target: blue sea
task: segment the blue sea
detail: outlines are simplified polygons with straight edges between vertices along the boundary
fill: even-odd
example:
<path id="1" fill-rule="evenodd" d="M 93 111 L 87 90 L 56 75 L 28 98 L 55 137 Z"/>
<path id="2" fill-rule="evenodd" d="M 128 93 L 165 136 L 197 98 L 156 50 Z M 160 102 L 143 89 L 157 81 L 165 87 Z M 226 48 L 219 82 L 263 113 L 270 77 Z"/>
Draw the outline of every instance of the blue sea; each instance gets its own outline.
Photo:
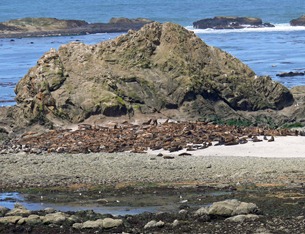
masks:
<path id="1" fill-rule="evenodd" d="M 203 1 L 179 0 L 156 0 L 152 1 L 134 0 L 92 0 L 88 1 L 68 0 L 50 0 L 46 1 L 36 0 L 0 0 L 0 22 L 25 17 L 53 17 L 61 19 L 78 19 L 90 22 L 107 22 L 113 17 L 125 17 L 132 18 L 143 17 L 162 22 L 172 22 L 180 24 L 190 30 L 194 30 L 197 35 L 210 45 L 218 47 L 232 54 L 248 65 L 259 75 L 268 75 L 289 88 L 300 85 L 305 85 L 305 76 L 280 78 L 275 75 L 280 72 L 297 71 L 305 71 L 305 27 L 289 27 L 289 20 L 305 15 L 305 0 L 290 1 L 286 0 L 207 0 Z M 14 88 L 17 83 L 45 52 L 53 48 L 57 48 L 62 44 L 77 40 L 85 43 L 92 44 L 117 37 L 119 33 L 106 33 L 102 34 L 68 37 L 57 37 L 10 39 L 0 39 L 0 105 L 14 105 Z M 191 27 L 193 22 L 204 18 L 214 17 L 215 16 L 249 16 L 262 18 L 264 22 L 275 24 L 275 28 L 230 30 L 195 30 Z"/>

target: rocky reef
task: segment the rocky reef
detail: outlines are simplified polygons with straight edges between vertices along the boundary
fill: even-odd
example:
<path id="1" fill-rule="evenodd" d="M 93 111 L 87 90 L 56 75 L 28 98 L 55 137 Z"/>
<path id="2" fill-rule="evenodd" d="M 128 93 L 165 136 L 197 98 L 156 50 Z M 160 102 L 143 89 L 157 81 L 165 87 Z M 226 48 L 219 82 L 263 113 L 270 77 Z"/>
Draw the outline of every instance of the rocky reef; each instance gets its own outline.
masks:
<path id="1" fill-rule="evenodd" d="M 251 69 L 232 56 L 218 49 L 207 45 L 193 33 L 176 24 L 168 23 L 162 24 L 154 23 L 144 26 L 140 31 L 132 31 L 113 40 L 100 43 L 96 45 L 87 45 L 77 42 L 61 46 L 58 51 L 52 49 L 40 58 L 36 66 L 30 69 L 28 73 L 17 85 L 15 89 L 18 105 L 32 113 L 33 117 L 38 115 L 51 113 L 58 117 L 67 119 L 72 122 L 80 122 L 92 115 L 101 114 L 108 116 L 134 115 L 136 111 L 144 114 L 155 113 L 174 109 L 187 116 L 192 113 L 198 117 L 220 114 L 215 107 L 220 104 L 230 110 L 237 110 L 254 111 L 267 108 L 279 110 L 292 104 L 293 98 L 288 89 L 266 77 L 257 77 Z M 210 112 L 202 110 L 210 108 Z"/>
<path id="2" fill-rule="evenodd" d="M 20 80 L 15 89 L 17 105 L 9 108 L 2 108 L 0 112 L 1 125 L 3 130 L 1 134 L 16 132 L 22 132 L 25 126 L 31 126 L 37 123 L 38 128 L 50 127 L 74 123 L 98 121 L 110 117 L 119 117 L 126 120 L 133 121 L 144 116 L 151 118 L 163 118 L 181 120 L 224 121 L 231 120 L 239 122 L 256 123 L 279 126 L 287 122 L 298 120 L 290 114 L 295 112 L 292 105 L 295 101 L 293 96 L 287 88 L 268 77 L 258 77 L 251 69 L 236 58 L 217 48 L 209 46 L 193 33 L 176 24 L 170 23 L 163 24 L 155 22 L 144 26 L 138 31 L 131 30 L 126 34 L 111 40 L 102 42 L 95 45 L 88 45 L 78 42 L 74 42 L 61 46 L 58 50 L 52 49 L 43 55 L 24 77 Z"/>
<path id="3" fill-rule="evenodd" d="M 235 29 L 250 28 L 269 27 L 273 27 L 275 26 L 269 23 L 263 23 L 262 19 L 259 18 L 247 17 L 223 16 L 217 16 L 213 18 L 208 18 L 199 20 L 193 23 L 193 27 L 197 29 L 205 29 L 209 28 L 216 29 Z"/>
<path id="4" fill-rule="evenodd" d="M 29 18 L 16 19 L 1 23 L 0 24 L 0 38 L 25 37 L 55 36 L 72 35 L 92 34 L 96 33 L 113 32 L 126 32 L 130 29 L 136 30 L 141 28 L 145 24 L 153 22 L 151 20 L 143 18 L 132 19 L 124 18 L 113 18 L 107 23 L 89 23 L 85 21 L 81 20 L 66 20 L 54 18 L 35 18 L 27 17 Z"/>

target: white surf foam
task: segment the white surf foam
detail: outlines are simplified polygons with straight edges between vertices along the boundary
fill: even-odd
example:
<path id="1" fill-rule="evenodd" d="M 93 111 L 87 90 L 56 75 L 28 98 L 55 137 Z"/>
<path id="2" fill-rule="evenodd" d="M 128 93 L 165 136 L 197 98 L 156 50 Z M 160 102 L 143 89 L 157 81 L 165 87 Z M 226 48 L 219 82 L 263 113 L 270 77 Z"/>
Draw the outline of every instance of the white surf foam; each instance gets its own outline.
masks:
<path id="1" fill-rule="evenodd" d="M 207 34 L 211 33 L 215 34 L 232 33 L 237 33 L 256 32 L 283 32 L 288 31 L 286 32 L 293 31 L 305 31 L 305 26 L 291 26 L 288 24 L 275 24 L 275 27 L 252 28 L 234 29 L 196 29 L 192 27 L 194 26 L 188 26 L 185 28 L 196 33 L 197 34 Z"/>

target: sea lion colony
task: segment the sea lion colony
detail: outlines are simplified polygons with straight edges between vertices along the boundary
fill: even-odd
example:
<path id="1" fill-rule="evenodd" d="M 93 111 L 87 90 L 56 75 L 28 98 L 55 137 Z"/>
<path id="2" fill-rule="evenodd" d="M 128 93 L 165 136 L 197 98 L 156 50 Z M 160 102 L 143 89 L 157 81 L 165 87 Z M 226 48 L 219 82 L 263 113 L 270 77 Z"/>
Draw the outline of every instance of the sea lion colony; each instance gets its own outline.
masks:
<path id="1" fill-rule="evenodd" d="M 214 145 L 234 145 L 247 143 L 248 141 L 257 142 L 264 140 L 273 141 L 275 136 L 302 135 L 302 132 L 292 131 L 285 129 L 275 130 L 257 127 L 242 127 L 219 125 L 203 122 L 174 122 L 166 121 L 161 124 L 159 120 L 150 120 L 141 124 L 132 124 L 128 122 L 119 123 L 111 123 L 106 126 L 99 126 L 84 124 L 78 125 L 78 130 L 66 129 L 51 130 L 41 134 L 30 132 L 24 134 L 18 139 L 13 140 L 7 144 L 3 145 L 0 152 L 4 153 L 17 152 L 42 153 L 46 152 L 69 153 L 111 152 L 118 152 L 129 151 L 137 153 L 142 153 L 150 149 L 154 150 L 163 149 L 171 152 L 178 151 L 185 148 L 189 151 L 205 148 Z"/>

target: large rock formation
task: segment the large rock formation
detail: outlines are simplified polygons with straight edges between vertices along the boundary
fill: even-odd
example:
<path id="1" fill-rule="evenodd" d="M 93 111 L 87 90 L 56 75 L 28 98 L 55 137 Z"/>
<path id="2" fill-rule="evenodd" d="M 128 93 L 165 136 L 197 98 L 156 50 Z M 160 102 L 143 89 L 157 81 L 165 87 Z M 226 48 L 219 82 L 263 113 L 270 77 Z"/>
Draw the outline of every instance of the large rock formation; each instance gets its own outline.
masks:
<path id="1" fill-rule="evenodd" d="M 261 18 L 246 17 L 224 16 L 223 16 L 219 16 L 212 18 L 208 18 L 197 21 L 193 23 L 193 27 L 197 29 L 205 29 L 209 28 L 216 29 L 235 29 L 250 28 L 269 27 L 273 27 L 275 26 L 269 23 L 263 23 Z"/>
<path id="2" fill-rule="evenodd" d="M 22 110 L 22 115 L 33 122 L 37 121 L 55 119 L 64 119 L 75 123 L 83 121 L 93 115 L 135 117 L 142 114 L 155 114 L 173 118 L 188 119 L 203 119 L 208 120 L 238 118 L 242 116 L 235 111 L 254 111 L 268 109 L 279 110 L 292 104 L 294 100 L 289 90 L 280 84 L 273 81 L 268 77 L 257 77 L 251 69 L 237 59 L 222 50 L 207 45 L 193 33 L 178 25 L 170 23 L 154 23 L 145 25 L 140 31 L 129 31 L 126 35 L 122 35 L 115 39 L 94 45 L 86 45 L 82 43 L 76 42 L 61 46 L 58 51 L 53 48 L 39 59 L 36 66 L 30 69 L 28 73 L 17 85 L 15 90 L 18 110 Z"/>
<path id="3" fill-rule="evenodd" d="M 53 18 L 29 18 L 24 18 L 12 20 L 6 22 L 0 23 L 0 38 L 7 37 L 29 37 L 42 36 L 75 35 L 98 33 L 111 32 L 126 32 L 130 29 L 139 29 L 145 24 L 153 22 L 151 20 L 143 18 L 132 19 L 122 18 L 113 18 L 107 23 L 89 23 L 85 21 L 81 20 L 65 20 Z"/>

